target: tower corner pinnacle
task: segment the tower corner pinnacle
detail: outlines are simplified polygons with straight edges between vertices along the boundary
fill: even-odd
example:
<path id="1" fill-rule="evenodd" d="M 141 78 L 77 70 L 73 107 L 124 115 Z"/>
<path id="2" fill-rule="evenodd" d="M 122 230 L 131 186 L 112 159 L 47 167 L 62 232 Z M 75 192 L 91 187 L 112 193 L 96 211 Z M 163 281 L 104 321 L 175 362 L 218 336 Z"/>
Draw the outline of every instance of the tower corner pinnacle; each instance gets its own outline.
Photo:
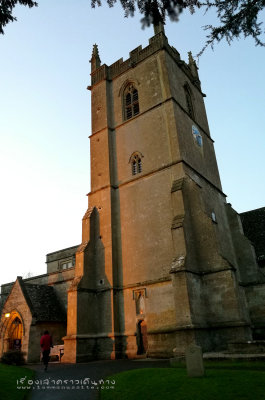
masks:
<path id="1" fill-rule="evenodd" d="M 200 85 L 200 83 L 198 71 L 199 68 L 198 67 L 195 60 L 194 59 L 191 51 L 189 51 L 188 54 L 188 58 L 189 62 L 188 64 L 190 68 L 192 74 L 194 78 L 194 82 Z"/>
<path id="2" fill-rule="evenodd" d="M 153 23 L 154 33 L 156 35 L 160 33 L 161 32 L 163 32 L 165 35 L 164 22 L 160 21 L 159 22 Z"/>
<path id="3" fill-rule="evenodd" d="M 97 44 L 94 44 L 93 47 L 92 54 L 90 62 L 91 62 L 91 72 L 93 72 L 98 68 L 101 66 L 101 61 L 99 55 L 98 47 Z"/>

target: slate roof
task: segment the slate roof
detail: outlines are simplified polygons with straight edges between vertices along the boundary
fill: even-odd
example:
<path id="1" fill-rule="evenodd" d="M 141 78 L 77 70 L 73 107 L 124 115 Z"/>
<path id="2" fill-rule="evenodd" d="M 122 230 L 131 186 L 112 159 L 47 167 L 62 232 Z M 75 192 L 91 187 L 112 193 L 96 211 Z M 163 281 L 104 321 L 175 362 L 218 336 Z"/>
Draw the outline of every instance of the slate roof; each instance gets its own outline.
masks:
<path id="1" fill-rule="evenodd" d="M 53 287 L 45 285 L 27 284 L 20 280 L 20 284 L 24 295 L 27 302 L 31 310 L 33 316 L 38 322 L 42 321 L 59 322 L 66 321 L 66 314 L 58 299 L 55 291 Z"/>
<path id="2" fill-rule="evenodd" d="M 252 243 L 255 249 L 258 261 L 262 261 L 265 260 L 265 207 L 242 213 L 240 215 L 243 227 L 244 233 L 247 237 Z"/>

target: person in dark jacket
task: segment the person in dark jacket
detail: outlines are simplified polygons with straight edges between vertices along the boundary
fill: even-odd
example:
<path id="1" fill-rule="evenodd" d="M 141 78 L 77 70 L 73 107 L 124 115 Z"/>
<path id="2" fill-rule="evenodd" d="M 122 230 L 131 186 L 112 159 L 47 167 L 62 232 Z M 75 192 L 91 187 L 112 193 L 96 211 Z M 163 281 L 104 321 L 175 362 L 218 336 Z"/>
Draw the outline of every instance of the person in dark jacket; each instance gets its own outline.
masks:
<path id="1" fill-rule="evenodd" d="M 42 358 L 44 365 L 44 370 L 47 371 L 48 365 L 48 363 L 50 358 L 49 356 L 51 347 L 53 347 L 52 340 L 52 338 L 48 331 L 46 331 L 48 330 L 44 331 L 44 335 L 41 337 L 40 344 L 42 352 Z"/>

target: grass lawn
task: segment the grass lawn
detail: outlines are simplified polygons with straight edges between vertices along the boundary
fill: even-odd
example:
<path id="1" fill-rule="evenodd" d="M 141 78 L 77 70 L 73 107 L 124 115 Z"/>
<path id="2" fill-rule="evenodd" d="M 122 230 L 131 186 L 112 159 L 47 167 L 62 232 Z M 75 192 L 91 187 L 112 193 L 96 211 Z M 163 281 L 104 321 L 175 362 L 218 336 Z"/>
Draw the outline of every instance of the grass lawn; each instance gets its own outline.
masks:
<path id="1" fill-rule="evenodd" d="M 265 400 L 265 362 L 205 362 L 205 376 L 198 378 L 188 378 L 185 367 L 181 366 L 177 368 L 157 368 L 140 369 L 123 372 L 110 377 L 115 380 L 115 389 L 101 389 L 100 396 L 100 400 Z"/>
<path id="2" fill-rule="evenodd" d="M 31 379 L 34 375 L 34 371 L 27 368 L 8 365 L 0 363 L 0 399 L 7 400 L 25 400 L 28 390 L 22 389 L 17 389 L 17 380 L 26 377 L 26 380 Z"/>

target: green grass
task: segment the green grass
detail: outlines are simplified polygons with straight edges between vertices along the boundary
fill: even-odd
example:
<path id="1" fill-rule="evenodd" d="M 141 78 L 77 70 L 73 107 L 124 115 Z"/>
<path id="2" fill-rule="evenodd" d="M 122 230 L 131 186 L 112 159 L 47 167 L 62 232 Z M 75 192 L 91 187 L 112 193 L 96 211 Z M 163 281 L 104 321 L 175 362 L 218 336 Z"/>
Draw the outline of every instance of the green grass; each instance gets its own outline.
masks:
<path id="1" fill-rule="evenodd" d="M 181 364 L 178 368 L 157 368 L 140 369 L 123 372 L 110 377 L 115 380 L 115 389 L 104 389 L 100 391 L 100 400 L 265 400 L 265 362 L 205 362 L 205 376 L 198 378 L 191 378 L 187 377 L 186 370 Z"/>
<path id="2" fill-rule="evenodd" d="M 27 380 L 32 378 L 34 376 L 34 372 L 32 370 L 22 367 L 13 366 L 0 363 L 0 399 L 13 400 L 24 400 L 28 394 L 28 390 L 17 389 L 17 380 L 22 378 L 27 377 Z"/>

